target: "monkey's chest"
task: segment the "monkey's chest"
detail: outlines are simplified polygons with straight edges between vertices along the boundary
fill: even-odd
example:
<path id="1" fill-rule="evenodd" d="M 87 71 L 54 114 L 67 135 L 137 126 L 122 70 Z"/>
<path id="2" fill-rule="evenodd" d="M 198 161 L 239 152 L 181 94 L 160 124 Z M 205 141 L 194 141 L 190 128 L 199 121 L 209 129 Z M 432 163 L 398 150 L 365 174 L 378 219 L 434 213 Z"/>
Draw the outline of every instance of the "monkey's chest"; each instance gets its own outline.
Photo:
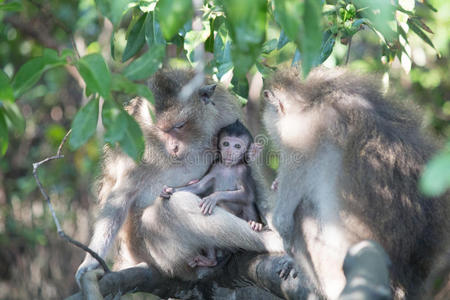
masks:
<path id="1" fill-rule="evenodd" d="M 239 178 L 237 177 L 235 172 L 228 172 L 224 171 L 219 178 L 216 179 L 214 185 L 214 190 L 217 191 L 233 191 L 238 189 L 237 184 Z"/>

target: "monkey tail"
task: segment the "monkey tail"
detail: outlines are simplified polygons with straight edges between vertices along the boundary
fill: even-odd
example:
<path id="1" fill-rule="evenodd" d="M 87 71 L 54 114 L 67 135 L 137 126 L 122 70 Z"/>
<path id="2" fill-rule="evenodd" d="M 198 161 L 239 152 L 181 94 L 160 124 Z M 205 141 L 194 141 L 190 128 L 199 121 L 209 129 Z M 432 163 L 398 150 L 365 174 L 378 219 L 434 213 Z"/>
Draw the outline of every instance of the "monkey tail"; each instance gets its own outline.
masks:
<path id="1" fill-rule="evenodd" d="M 185 243 L 189 244 L 193 243 L 193 247 L 201 245 L 205 247 L 216 247 L 224 249 L 236 250 L 240 249 L 259 252 L 276 252 L 280 253 L 284 252 L 283 242 L 280 236 L 274 231 L 269 230 L 260 232 L 253 231 L 245 220 L 239 218 L 219 207 L 215 207 L 213 214 L 209 216 L 202 215 L 199 206 L 200 198 L 194 194 L 187 192 L 178 192 L 173 194 L 169 200 L 161 200 L 166 209 L 165 210 L 173 219 L 178 221 L 175 227 L 179 225 L 179 232 L 191 232 L 196 236 L 180 236 L 180 239 Z"/>

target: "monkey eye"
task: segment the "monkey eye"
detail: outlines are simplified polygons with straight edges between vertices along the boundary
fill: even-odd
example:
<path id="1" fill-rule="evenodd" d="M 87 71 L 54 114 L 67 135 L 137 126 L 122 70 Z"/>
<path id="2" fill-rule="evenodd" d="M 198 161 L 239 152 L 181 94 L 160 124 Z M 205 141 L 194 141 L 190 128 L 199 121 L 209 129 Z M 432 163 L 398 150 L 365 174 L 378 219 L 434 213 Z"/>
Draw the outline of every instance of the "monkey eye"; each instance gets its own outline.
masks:
<path id="1" fill-rule="evenodd" d="M 173 126 L 175 127 L 173 128 L 180 129 L 185 126 L 186 122 L 187 121 L 182 121 L 184 122 L 180 122 Z"/>
<path id="2" fill-rule="evenodd" d="M 225 141 L 225 143 L 224 141 L 222 145 L 226 147 L 229 146 L 229 142 Z"/>
<path id="3" fill-rule="evenodd" d="M 237 149 L 240 149 L 241 147 L 241 145 L 239 144 L 235 144 L 235 146 L 233 146 Z"/>

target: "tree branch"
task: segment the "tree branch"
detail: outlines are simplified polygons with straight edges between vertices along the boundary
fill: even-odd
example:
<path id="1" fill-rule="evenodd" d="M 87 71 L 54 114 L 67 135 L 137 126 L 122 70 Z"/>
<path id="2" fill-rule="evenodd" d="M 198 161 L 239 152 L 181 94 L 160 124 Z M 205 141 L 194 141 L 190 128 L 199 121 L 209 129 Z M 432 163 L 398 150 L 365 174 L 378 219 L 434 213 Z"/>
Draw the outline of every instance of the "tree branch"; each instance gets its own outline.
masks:
<path id="1" fill-rule="evenodd" d="M 289 276 L 286 280 L 281 278 L 277 273 L 280 266 L 290 257 L 270 254 L 240 253 L 235 255 L 223 265 L 208 269 L 212 272 L 196 282 L 189 282 L 167 277 L 162 274 L 152 266 L 149 267 L 145 264 L 115 272 L 107 273 L 99 282 L 99 289 L 102 296 L 121 294 L 121 295 L 132 292 L 145 292 L 154 294 L 162 298 L 167 298 L 172 297 L 184 299 L 194 296 L 202 300 L 202 291 L 209 287 L 214 283 L 222 287 L 230 288 L 234 288 L 254 285 L 270 292 L 279 297 L 287 299 L 296 299 L 310 297 L 314 298 L 308 283 L 303 276 Z M 83 294 L 80 292 L 67 298 L 67 300 L 72 300 L 83 299 Z"/>
<path id="2" fill-rule="evenodd" d="M 33 175 L 38 186 L 47 203 L 52 215 L 54 221 L 56 225 L 58 234 L 60 237 L 64 239 L 87 252 L 93 256 L 99 263 L 102 267 L 105 272 L 110 272 L 110 270 L 103 259 L 95 252 L 88 247 L 66 235 L 61 226 L 51 202 L 50 198 L 43 187 L 41 182 L 37 173 L 38 168 L 42 165 L 50 161 L 62 158 L 65 156 L 61 154 L 62 148 L 72 130 L 69 130 L 64 137 L 59 146 L 56 155 L 48 157 L 43 160 L 39 162 L 33 163 Z"/>

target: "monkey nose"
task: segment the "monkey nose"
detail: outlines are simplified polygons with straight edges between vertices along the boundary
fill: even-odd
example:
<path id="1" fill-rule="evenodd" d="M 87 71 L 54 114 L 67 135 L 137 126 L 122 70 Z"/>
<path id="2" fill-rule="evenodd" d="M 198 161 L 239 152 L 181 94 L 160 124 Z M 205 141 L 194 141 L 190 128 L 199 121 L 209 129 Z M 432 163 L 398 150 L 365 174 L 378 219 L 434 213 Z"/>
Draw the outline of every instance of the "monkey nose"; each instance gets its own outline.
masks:
<path id="1" fill-rule="evenodd" d="M 179 149 L 178 145 L 175 145 L 172 150 L 174 154 L 178 153 Z"/>

